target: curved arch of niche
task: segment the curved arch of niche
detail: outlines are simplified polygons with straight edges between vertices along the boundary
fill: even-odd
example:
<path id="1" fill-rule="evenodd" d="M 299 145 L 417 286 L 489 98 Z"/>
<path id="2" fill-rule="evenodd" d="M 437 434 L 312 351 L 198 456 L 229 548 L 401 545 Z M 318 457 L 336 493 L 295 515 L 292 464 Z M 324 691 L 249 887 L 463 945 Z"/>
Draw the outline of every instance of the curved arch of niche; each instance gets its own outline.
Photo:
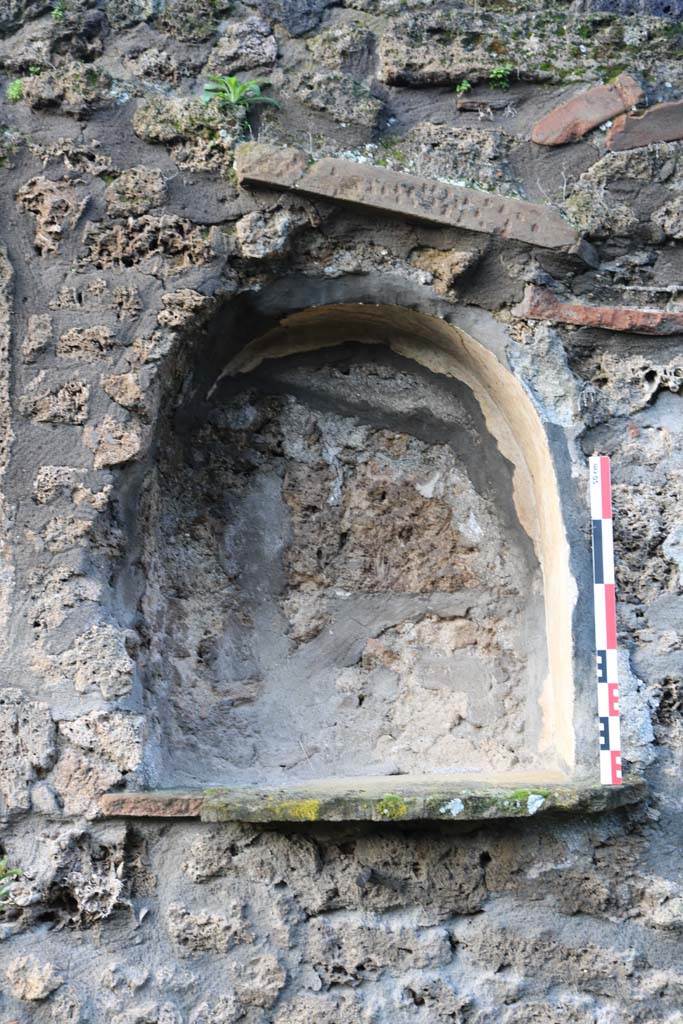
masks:
<path id="1" fill-rule="evenodd" d="M 224 366 L 219 380 L 249 373 L 265 361 L 355 342 L 367 345 L 384 345 L 394 353 L 412 360 L 436 374 L 456 379 L 466 385 L 478 401 L 488 430 L 513 468 L 513 501 L 519 521 L 532 541 L 543 575 L 546 632 L 538 641 L 547 644 L 548 672 L 539 697 L 543 722 L 538 750 L 546 755 L 549 773 L 573 774 L 576 768 L 574 663 L 572 627 L 577 590 L 570 563 L 570 552 L 554 460 L 544 424 L 524 385 L 505 364 L 504 354 L 487 347 L 462 328 L 430 314 L 396 305 L 343 302 L 316 306 L 283 315 L 277 324 L 251 340 Z"/>

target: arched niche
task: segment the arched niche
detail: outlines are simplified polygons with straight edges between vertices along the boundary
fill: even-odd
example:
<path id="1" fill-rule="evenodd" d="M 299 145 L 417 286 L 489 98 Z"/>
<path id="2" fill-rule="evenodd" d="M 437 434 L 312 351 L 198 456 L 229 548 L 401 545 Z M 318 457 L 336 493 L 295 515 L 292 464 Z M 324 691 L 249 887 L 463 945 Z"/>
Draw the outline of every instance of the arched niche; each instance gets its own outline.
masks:
<path id="1" fill-rule="evenodd" d="M 486 427 L 502 455 L 512 466 L 512 500 L 520 524 L 531 540 L 542 572 L 545 616 L 545 634 L 536 639 L 546 648 L 548 672 L 539 698 L 542 709 L 543 725 L 538 744 L 554 765 L 570 769 L 575 761 L 573 726 L 572 614 L 578 590 L 571 573 L 569 551 L 555 469 L 543 423 L 525 388 L 497 356 L 462 329 L 430 315 L 391 305 L 347 304 L 321 305 L 286 316 L 279 325 L 247 344 L 225 367 L 220 379 L 247 374 L 267 360 L 323 349 L 350 342 L 383 346 L 437 374 L 464 383 L 481 408 Z"/>
<path id="2" fill-rule="evenodd" d="M 349 301 L 320 303 L 301 308 L 303 295 L 337 298 L 327 281 L 315 292 L 308 281 L 289 287 L 281 281 L 271 290 L 227 306 L 215 320 L 203 359 L 197 360 L 173 413 L 160 432 L 143 518 L 142 560 L 147 581 L 140 604 L 152 641 L 150 659 L 142 666 L 151 731 L 158 743 L 154 759 L 157 785 L 258 787 L 264 817 L 278 816 L 263 794 L 293 784 L 331 793 L 361 779 L 377 793 L 446 784 L 447 793 L 458 785 L 556 785 L 585 773 L 577 732 L 589 713 L 576 686 L 576 637 L 586 624 L 577 613 L 576 563 L 586 568 L 586 551 L 570 552 L 572 487 L 565 485 L 563 498 L 558 474 L 567 474 L 566 443 L 543 418 L 524 383 L 512 371 L 505 350 L 510 341 L 491 317 L 464 312 L 460 323 L 394 302 Z M 496 540 L 505 559 L 524 547 L 532 562 L 523 601 L 498 619 L 500 633 L 507 633 L 509 666 L 501 693 L 512 691 L 525 710 L 518 737 L 510 739 L 494 709 L 497 693 L 470 730 L 470 756 L 457 756 L 457 745 L 444 744 L 438 699 L 430 704 L 435 736 L 429 737 L 430 715 L 420 723 L 427 742 L 409 751 L 383 743 L 380 757 L 368 756 L 367 743 L 355 760 L 353 724 L 333 756 L 317 757 L 320 729 L 344 732 L 344 701 L 338 701 L 333 721 L 317 722 L 315 704 L 328 699 L 338 681 L 318 678 L 305 658 L 290 694 L 280 673 L 280 700 L 269 700 L 255 717 L 263 674 L 258 663 L 266 632 L 280 631 L 279 658 L 308 643 L 324 652 L 325 630 L 336 627 L 333 615 L 313 637 L 297 637 L 286 614 L 258 621 L 253 565 L 266 560 L 266 576 L 282 585 L 282 561 L 291 540 L 292 523 L 283 522 L 280 535 L 249 530 L 262 511 L 253 496 L 246 510 L 231 502 L 228 482 L 235 467 L 224 464 L 245 409 L 240 394 L 285 395 L 289 384 L 340 363 L 362 366 L 361 351 L 386 370 L 385 381 L 410 366 L 435 388 L 435 401 L 461 403 L 484 442 L 470 466 L 473 490 L 487 489 L 487 502 L 495 491 L 503 526 Z M 204 473 L 199 491 L 207 495 L 220 463 L 226 472 L 217 489 L 225 496 L 220 531 L 229 532 L 233 512 L 246 532 L 238 544 L 240 565 L 231 553 L 219 571 L 233 580 L 252 574 L 252 592 L 241 601 L 238 588 L 232 596 L 231 617 L 245 620 L 226 646 L 256 667 L 230 679 L 236 659 L 216 649 L 216 602 L 199 580 L 197 594 L 173 552 L 188 554 L 194 530 L 201 538 L 217 506 L 215 493 L 203 510 L 193 506 L 179 534 L 182 515 L 166 530 L 176 510 L 188 501 L 194 475 Z M 374 618 L 366 636 L 356 635 L 347 664 L 333 666 L 340 672 L 373 659 L 373 642 L 407 622 L 467 620 L 468 588 L 463 586 L 459 605 L 453 588 L 424 608 L 408 602 L 403 620 Z M 385 428 L 392 434 L 419 435 L 419 416 L 413 408 L 402 427 L 399 409 Z M 210 684 L 198 685 L 198 665 L 212 659 L 219 664 Z M 333 414 L 337 399 L 328 373 L 323 404 Z M 419 565 L 419 536 L 412 538 L 406 564 Z M 178 628 L 185 604 L 195 601 L 191 626 Z M 283 758 L 282 736 L 289 732 L 297 757 Z M 523 649 L 526 668 L 517 672 L 514 644 Z M 400 656 L 400 642 L 392 634 L 387 657 Z M 354 420 L 354 412 L 340 395 L 342 419 Z M 497 632 L 495 608 L 485 626 L 489 638 Z M 217 443 L 216 425 L 227 434 L 228 450 Z M 183 447 L 191 436 L 198 439 L 190 457 Z M 215 619 L 212 628 L 202 632 L 202 616 Z M 509 756 L 496 757 L 499 737 Z M 381 408 L 371 430 L 382 431 Z M 481 621 L 471 623 L 476 647 Z M 453 733 L 468 720 L 466 708 Z M 448 447 L 448 438 L 440 435 L 437 446 Z M 297 420 L 289 416 L 290 439 Z M 179 486 L 172 484 L 184 462 Z"/>

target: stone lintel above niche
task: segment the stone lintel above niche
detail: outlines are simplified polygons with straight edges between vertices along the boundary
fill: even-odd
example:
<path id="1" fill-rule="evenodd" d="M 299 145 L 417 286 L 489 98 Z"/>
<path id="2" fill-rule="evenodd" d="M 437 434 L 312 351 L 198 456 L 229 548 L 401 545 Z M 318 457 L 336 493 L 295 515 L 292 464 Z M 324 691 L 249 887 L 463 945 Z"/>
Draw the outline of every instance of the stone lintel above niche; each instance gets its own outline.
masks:
<path id="1" fill-rule="evenodd" d="M 575 253 L 588 264 L 595 264 L 595 252 L 555 207 L 461 186 L 345 159 L 326 158 L 310 163 L 304 152 L 293 148 L 285 149 L 257 143 L 246 143 L 238 147 L 235 166 L 240 183 L 244 185 L 287 190 L 316 198 L 355 205 L 378 213 L 494 235 L 545 248 Z"/>

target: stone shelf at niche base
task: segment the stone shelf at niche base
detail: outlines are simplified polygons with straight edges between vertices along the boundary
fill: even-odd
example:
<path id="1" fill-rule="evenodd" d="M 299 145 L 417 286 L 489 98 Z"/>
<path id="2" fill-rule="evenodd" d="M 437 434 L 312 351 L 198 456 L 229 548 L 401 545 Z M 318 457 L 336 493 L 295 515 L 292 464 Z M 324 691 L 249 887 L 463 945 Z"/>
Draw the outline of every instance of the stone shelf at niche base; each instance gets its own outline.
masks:
<path id="1" fill-rule="evenodd" d="M 626 776 L 621 786 L 603 786 L 594 781 L 580 781 L 544 774 L 507 774 L 499 776 L 432 775 L 376 776 L 314 780 L 278 786 L 224 786 L 200 789 L 108 793 L 100 799 L 100 815 L 106 817 L 118 816 L 160 818 L 191 817 L 207 822 L 234 821 L 269 823 L 279 822 L 444 821 L 470 821 L 534 817 L 540 814 L 557 813 L 591 814 L 643 801 L 647 794 L 646 782 L 635 776 Z"/>

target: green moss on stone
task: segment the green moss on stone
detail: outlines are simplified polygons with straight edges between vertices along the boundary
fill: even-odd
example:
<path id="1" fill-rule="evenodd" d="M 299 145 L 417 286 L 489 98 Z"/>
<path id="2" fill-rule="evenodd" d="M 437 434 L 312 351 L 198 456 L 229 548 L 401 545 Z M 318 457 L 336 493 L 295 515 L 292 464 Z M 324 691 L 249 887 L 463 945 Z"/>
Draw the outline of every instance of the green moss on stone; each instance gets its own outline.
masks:
<path id="1" fill-rule="evenodd" d="M 318 820 L 320 811 L 320 802 L 318 799 L 308 798 L 309 799 L 289 800 L 285 800 L 272 804 L 272 812 L 275 820 L 304 821 L 314 821 Z"/>
<path id="2" fill-rule="evenodd" d="M 551 791 L 548 789 L 535 788 L 533 789 L 518 789 L 511 792 L 507 797 L 507 799 L 513 802 L 517 802 L 526 803 L 530 796 L 539 796 L 546 798 L 549 796 Z"/>
<path id="3" fill-rule="evenodd" d="M 24 92 L 22 79 L 18 78 L 11 81 L 7 86 L 5 92 L 7 98 L 10 103 L 17 103 L 23 98 Z"/>
<path id="4" fill-rule="evenodd" d="M 603 67 L 599 70 L 602 80 L 606 83 L 612 82 L 622 73 L 628 69 L 624 64 L 619 64 Z"/>
<path id="5" fill-rule="evenodd" d="M 375 810 L 380 817 L 394 820 L 402 818 L 405 816 L 408 810 L 408 806 L 404 799 L 394 794 L 387 794 L 378 801 L 375 806 Z"/>

